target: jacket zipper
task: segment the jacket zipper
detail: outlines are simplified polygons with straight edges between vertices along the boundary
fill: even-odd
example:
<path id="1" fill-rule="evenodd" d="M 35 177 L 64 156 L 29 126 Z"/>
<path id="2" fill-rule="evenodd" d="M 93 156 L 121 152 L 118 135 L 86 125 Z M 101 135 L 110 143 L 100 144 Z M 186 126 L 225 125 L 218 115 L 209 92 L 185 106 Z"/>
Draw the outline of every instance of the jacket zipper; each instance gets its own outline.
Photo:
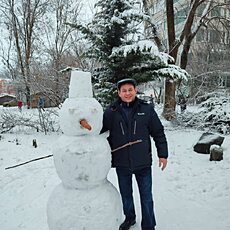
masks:
<path id="1" fill-rule="evenodd" d="M 120 124 L 121 130 L 123 135 L 125 135 L 124 129 L 121 121 Z"/>
<path id="2" fill-rule="evenodd" d="M 136 119 L 134 122 L 134 129 L 133 133 L 135 136 L 136 132 Z"/>

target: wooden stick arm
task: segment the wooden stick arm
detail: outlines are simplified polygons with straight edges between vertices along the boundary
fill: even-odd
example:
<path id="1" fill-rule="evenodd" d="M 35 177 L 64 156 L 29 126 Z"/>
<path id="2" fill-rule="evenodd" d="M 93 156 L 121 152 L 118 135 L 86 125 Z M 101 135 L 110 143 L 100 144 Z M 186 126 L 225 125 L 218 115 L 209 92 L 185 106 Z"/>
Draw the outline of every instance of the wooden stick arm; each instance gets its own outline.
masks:
<path id="1" fill-rule="evenodd" d="M 137 144 L 142 142 L 142 140 L 138 140 L 130 142 L 129 142 L 121 146 L 116 148 L 116 149 L 111 150 L 112 153 L 124 148 L 132 145 Z"/>

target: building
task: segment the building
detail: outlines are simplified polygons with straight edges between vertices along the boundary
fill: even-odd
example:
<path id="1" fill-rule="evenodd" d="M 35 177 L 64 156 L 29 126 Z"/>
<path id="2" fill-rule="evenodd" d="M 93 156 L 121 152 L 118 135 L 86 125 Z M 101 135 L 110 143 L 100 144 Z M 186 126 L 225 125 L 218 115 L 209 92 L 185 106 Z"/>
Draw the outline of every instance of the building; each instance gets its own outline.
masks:
<path id="1" fill-rule="evenodd" d="M 15 99 L 15 97 L 11 95 L 5 94 L 1 94 L 0 97 L 0 105 L 2 105 L 6 102 L 9 102 Z"/>
<path id="2" fill-rule="evenodd" d="M 212 43 L 225 44 L 230 44 L 230 33 L 229 28 L 223 26 L 223 23 L 220 22 L 220 20 L 213 20 L 209 27 L 204 27 L 200 29 L 194 41 L 195 43 L 204 42 L 204 41 Z M 166 42 L 167 33 L 166 10 L 165 0 L 147 0 L 148 3 L 152 20 L 157 28 L 164 42 Z M 174 4 L 175 24 L 176 34 L 178 35 L 181 30 L 189 12 L 190 8 L 191 1 L 187 0 L 174 0 Z M 215 9 L 211 11 L 210 17 L 217 17 L 230 18 L 230 4 L 229 0 L 218 0 L 219 7 L 218 5 Z M 201 17 L 203 11 L 206 6 L 207 2 L 205 2 L 197 8 L 195 15 L 195 19 Z M 226 5 L 228 1 L 228 6 Z"/>
<path id="3" fill-rule="evenodd" d="M 13 85 L 11 80 L 7 79 L 0 79 L 0 95 L 8 94 L 10 95 L 14 95 L 14 96 L 16 95 L 16 91 L 14 85 Z"/>
<path id="4" fill-rule="evenodd" d="M 229 63 L 230 55 L 230 23 L 225 22 L 219 18 L 230 18 L 230 4 L 229 0 L 219 0 L 214 3 L 219 5 L 213 9 L 209 14 L 209 18 L 213 18 L 207 26 L 201 26 L 192 42 L 189 55 L 189 63 L 194 62 L 197 66 L 187 66 L 190 67 L 189 72 L 191 69 L 198 72 L 192 72 L 193 76 L 201 73 L 208 72 L 215 70 L 215 68 L 223 70 L 222 78 L 221 82 L 223 83 L 225 87 L 229 87 L 230 77 Z M 151 17 L 152 15 L 152 20 L 157 28 L 166 50 L 168 46 L 167 43 L 167 32 L 166 9 L 165 0 L 148 0 L 147 2 L 149 6 Z M 189 0 L 174 0 L 174 5 L 175 27 L 176 37 L 178 38 L 182 30 L 190 9 L 191 1 Z M 194 26 L 196 26 L 196 22 L 200 19 L 208 1 L 205 1 L 203 4 L 199 5 L 195 13 Z M 220 78 L 220 73 L 218 72 L 217 77 Z"/>

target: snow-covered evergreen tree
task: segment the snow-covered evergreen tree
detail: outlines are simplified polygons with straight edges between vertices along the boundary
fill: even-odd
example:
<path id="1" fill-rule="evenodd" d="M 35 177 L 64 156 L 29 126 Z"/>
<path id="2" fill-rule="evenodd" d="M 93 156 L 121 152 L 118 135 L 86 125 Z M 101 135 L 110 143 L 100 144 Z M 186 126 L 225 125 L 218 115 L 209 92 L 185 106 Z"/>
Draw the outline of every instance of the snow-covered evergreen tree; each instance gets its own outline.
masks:
<path id="1" fill-rule="evenodd" d="M 160 52 L 154 42 L 149 40 L 146 40 L 143 33 L 143 22 L 149 19 L 147 15 L 143 14 L 137 1 L 125 0 L 100 0 L 95 4 L 96 12 L 92 21 L 87 26 L 79 25 L 73 25 L 80 30 L 91 43 L 87 56 L 99 60 L 100 67 L 94 71 L 93 76 L 95 81 L 96 95 L 99 101 L 104 105 L 110 103 L 114 98 L 114 93 L 116 90 L 116 82 L 124 77 L 128 77 L 136 79 L 138 83 L 146 82 L 158 77 L 169 76 L 173 67 L 167 64 L 173 59 L 168 54 Z M 184 71 L 180 72 L 180 68 L 178 68 L 173 72 L 173 77 L 180 75 L 182 78 L 188 74 Z M 164 68 L 164 71 L 158 72 L 158 70 Z"/>

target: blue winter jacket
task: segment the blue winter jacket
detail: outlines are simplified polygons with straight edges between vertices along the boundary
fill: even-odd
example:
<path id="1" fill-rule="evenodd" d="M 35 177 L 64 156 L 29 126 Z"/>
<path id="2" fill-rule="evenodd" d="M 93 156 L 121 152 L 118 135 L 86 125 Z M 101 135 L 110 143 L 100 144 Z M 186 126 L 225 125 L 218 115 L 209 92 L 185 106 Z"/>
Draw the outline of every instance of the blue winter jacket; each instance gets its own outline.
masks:
<path id="1" fill-rule="evenodd" d="M 110 145 L 112 153 L 112 167 L 126 167 L 132 170 L 138 169 L 151 166 L 152 162 L 152 151 L 150 137 L 152 137 L 155 142 L 157 153 L 159 158 L 168 158 L 168 150 L 166 138 L 164 133 L 164 129 L 152 105 L 145 102 L 137 98 L 136 97 L 135 101 L 129 104 L 123 102 L 119 99 L 104 112 L 103 119 L 103 126 L 101 133 L 109 131 L 108 141 Z M 127 108 L 131 105 L 131 109 Z"/>

